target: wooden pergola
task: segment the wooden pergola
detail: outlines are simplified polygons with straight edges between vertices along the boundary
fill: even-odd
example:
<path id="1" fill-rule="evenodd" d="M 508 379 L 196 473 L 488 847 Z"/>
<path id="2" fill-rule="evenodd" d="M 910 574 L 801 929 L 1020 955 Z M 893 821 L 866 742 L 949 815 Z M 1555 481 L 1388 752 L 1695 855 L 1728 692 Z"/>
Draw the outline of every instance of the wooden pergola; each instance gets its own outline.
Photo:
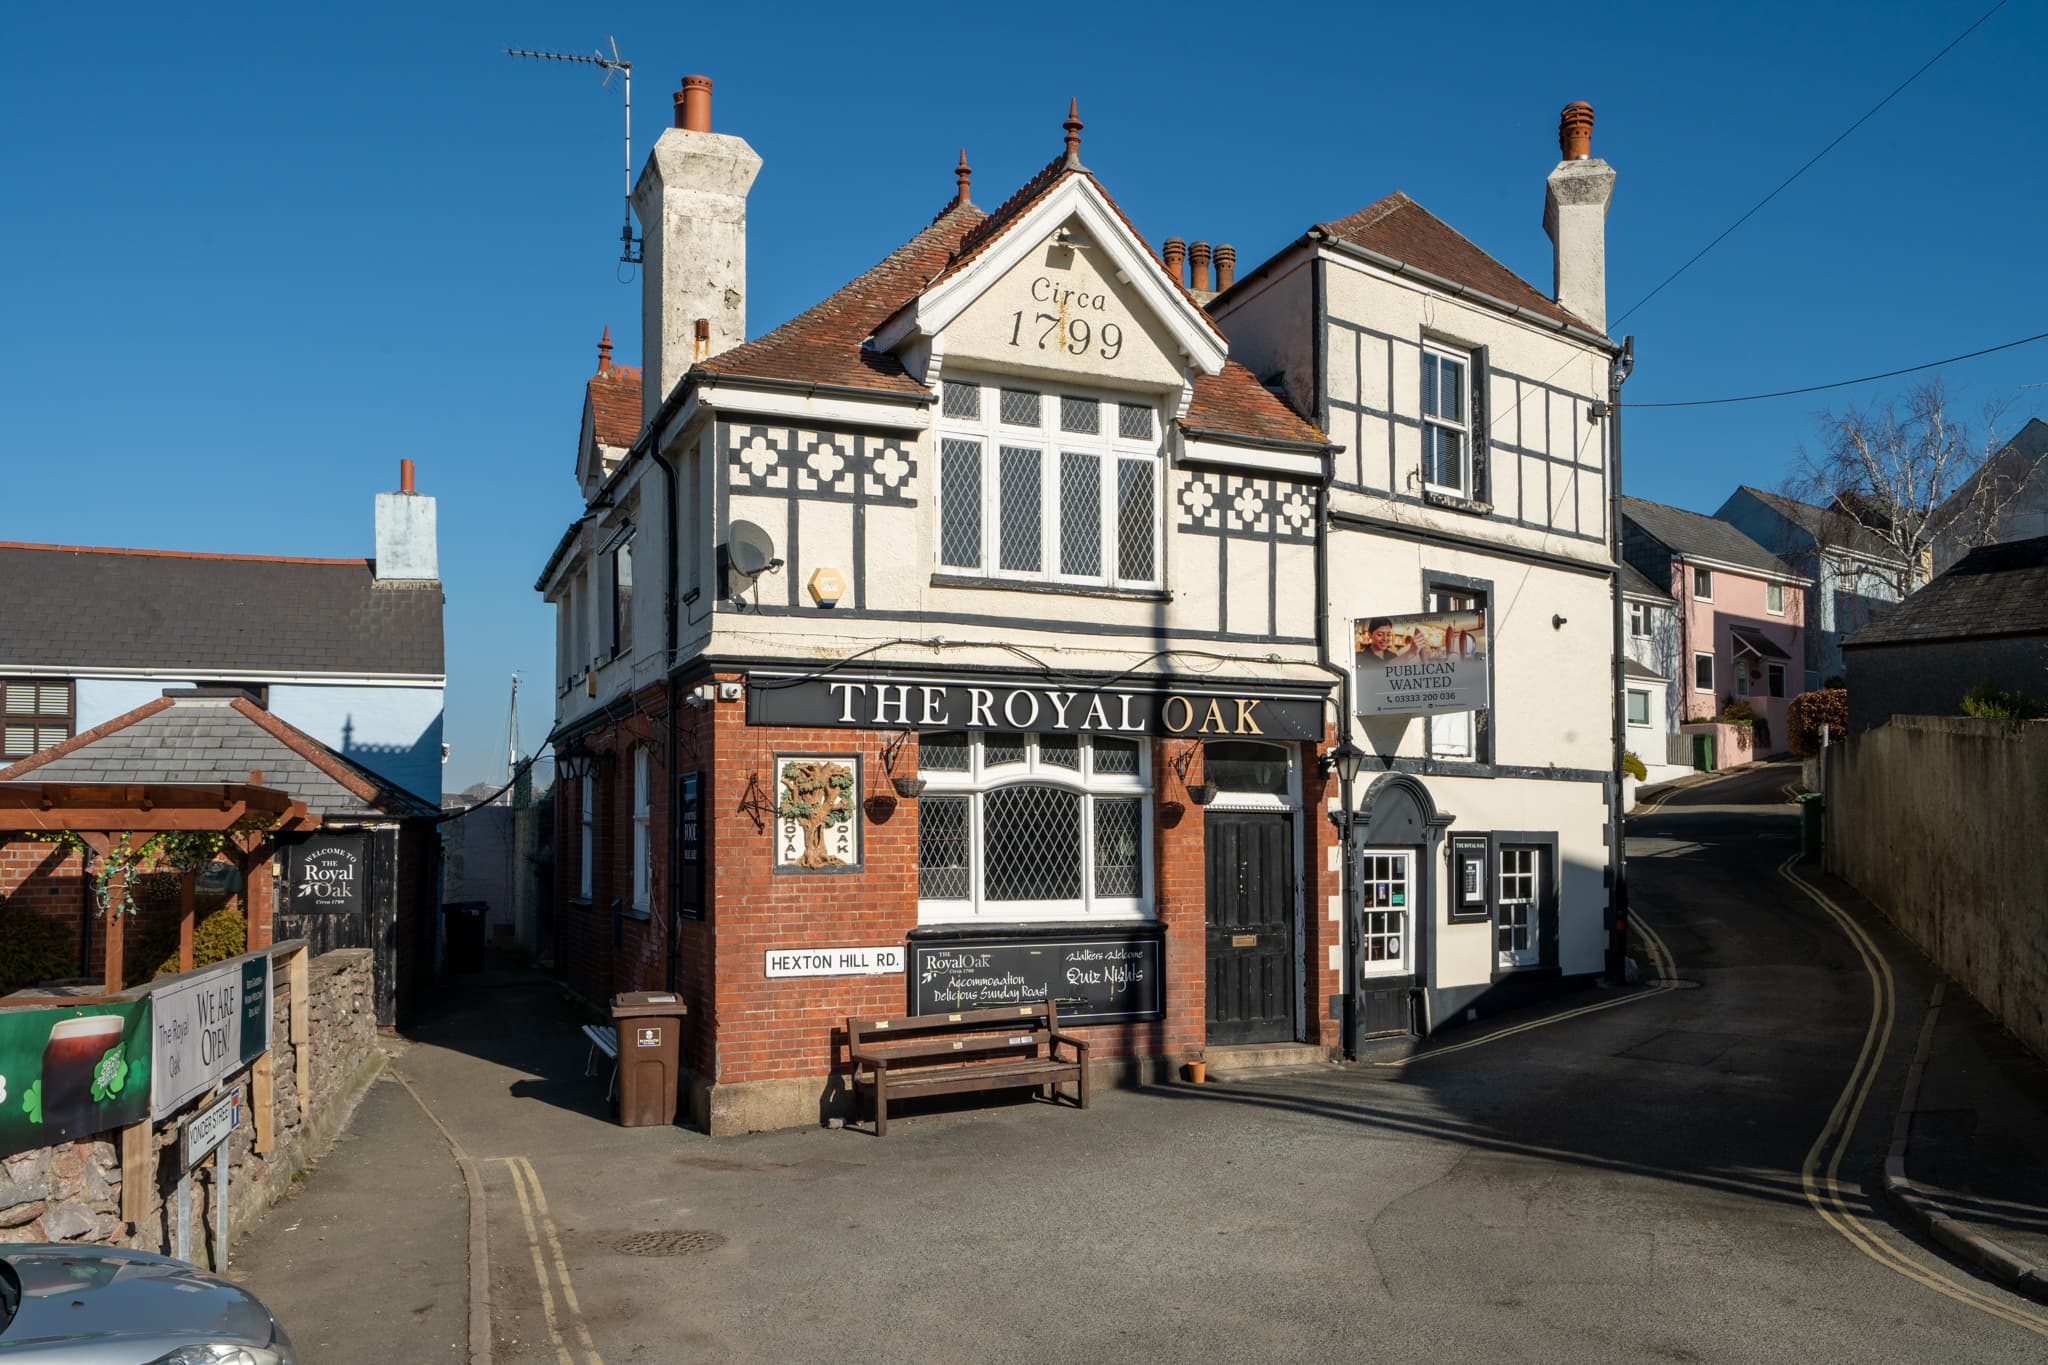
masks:
<path id="1" fill-rule="evenodd" d="M 278 835 L 318 828 L 321 819 L 284 790 L 262 786 L 258 769 L 247 784 L 189 783 L 0 782 L 0 835 L 70 832 L 106 860 L 125 836 L 148 836 L 167 831 L 228 833 L 244 865 L 244 900 L 250 951 L 271 945 L 271 920 L 245 908 L 269 904 L 269 846 Z M 123 990 L 125 929 L 117 909 L 127 901 L 127 866 L 114 863 L 107 886 L 108 913 L 105 934 L 104 989 L 109 996 Z M 180 968 L 192 968 L 197 869 L 184 869 L 180 876 Z M 235 828 L 249 816 L 269 816 L 264 828 Z M 49 1003 L 78 1004 L 77 998 Z"/>

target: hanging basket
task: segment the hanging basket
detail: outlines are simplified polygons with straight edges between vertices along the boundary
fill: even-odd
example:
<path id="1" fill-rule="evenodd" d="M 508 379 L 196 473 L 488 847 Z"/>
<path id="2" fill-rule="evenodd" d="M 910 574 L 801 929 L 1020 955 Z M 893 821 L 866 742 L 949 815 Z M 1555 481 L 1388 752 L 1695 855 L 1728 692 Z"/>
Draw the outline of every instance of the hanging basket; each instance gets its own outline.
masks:
<path id="1" fill-rule="evenodd" d="M 1191 800 L 1198 806 L 1207 806 L 1216 796 L 1218 789 L 1215 783 L 1204 781 L 1187 785 L 1187 790 Z"/>
<path id="2" fill-rule="evenodd" d="M 906 799 L 916 799 L 926 787 L 928 781 L 920 777 L 897 776 L 890 780 L 897 795 Z"/>

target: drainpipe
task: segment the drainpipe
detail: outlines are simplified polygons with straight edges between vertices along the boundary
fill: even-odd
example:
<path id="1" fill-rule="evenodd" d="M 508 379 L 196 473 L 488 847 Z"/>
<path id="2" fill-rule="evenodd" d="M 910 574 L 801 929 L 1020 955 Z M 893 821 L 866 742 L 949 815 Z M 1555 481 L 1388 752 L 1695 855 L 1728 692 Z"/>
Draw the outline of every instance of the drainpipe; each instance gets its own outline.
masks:
<path id="1" fill-rule="evenodd" d="M 665 770 L 668 790 L 664 800 L 666 836 L 666 954 L 665 989 L 672 993 L 677 990 L 678 960 L 679 887 L 677 873 L 678 835 L 678 813 L 674 808 L 676 763 L 679 755 L 678 737 L 680 693 L 673 666 L 679 638 L 677 626 L 679 567 L 679 501 L 677 497 L 677 474 L 669 458 L 659 450 L 659 433 L 654 433 L 648 449 L 663 474 L 668 521 L 665 550 L 664 645 L 663 673 L 667 692 L 667 732 Z"/>
<path id="2" fill-rule="evenodd" d="M 1614 741 L 1609 830 L 1609 854 L 1611 914 L 1608 972 L 1611 983 L 1625 984 L 1629 905 L 1624 840 L 1623 796 L 1625 777 L 1623 758 L 1626 750 L 1625 657 L 1625 603 L 1621 575 L 1623 550 L 1621 521 L 1622 465 L 1621 389 L 1633 368 L 1633 336 L 1625 337 L 1620 355 L 1610 362 L 1608 408 L 1611 487 L 1609 503 L 1610 535 L 1616 571 L 1613 600 L 1613 675 L 1611 691 Z"/>

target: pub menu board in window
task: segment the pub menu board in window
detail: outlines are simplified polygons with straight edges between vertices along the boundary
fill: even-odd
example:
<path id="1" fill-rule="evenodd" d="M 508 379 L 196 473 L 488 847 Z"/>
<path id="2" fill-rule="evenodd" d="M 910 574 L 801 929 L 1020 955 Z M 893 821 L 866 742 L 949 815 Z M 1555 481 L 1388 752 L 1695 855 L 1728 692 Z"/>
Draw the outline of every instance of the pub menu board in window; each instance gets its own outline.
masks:
<path id="1" fill-rule="evenodd" d="M 1117 938 L 912 943 L 911 977 L 914 1013 L 928 1014 L 1038 1002 L 1050 998 L 1058 1002 L 1061 1022 L 1114 1022 L 1163 1019 L 1163 980 L 1160 939 L 1148 935 Z"/>
<path id="2" fill-rule="evenodd" d="M 287 914 L 319 913 L 353 914 L 364 907 L 366 863 L 364 841 L 358 836 L 315 836 L 289 846 Z"/>

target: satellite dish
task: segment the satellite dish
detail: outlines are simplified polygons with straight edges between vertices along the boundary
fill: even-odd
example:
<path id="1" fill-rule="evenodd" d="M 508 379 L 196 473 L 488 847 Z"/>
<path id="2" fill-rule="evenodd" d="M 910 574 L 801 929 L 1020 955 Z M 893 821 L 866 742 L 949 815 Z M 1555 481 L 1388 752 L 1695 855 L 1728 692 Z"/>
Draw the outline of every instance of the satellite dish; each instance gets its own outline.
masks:
<path id="1" fill-rule="evenodd" d="M 736 520 L 731 524 L 727 547 L 728 564 L 733 573 L 752 579 L 781 566 L 783 561 L 775 556 L 773 541 L 764 529 L 748 521 Z"/>

